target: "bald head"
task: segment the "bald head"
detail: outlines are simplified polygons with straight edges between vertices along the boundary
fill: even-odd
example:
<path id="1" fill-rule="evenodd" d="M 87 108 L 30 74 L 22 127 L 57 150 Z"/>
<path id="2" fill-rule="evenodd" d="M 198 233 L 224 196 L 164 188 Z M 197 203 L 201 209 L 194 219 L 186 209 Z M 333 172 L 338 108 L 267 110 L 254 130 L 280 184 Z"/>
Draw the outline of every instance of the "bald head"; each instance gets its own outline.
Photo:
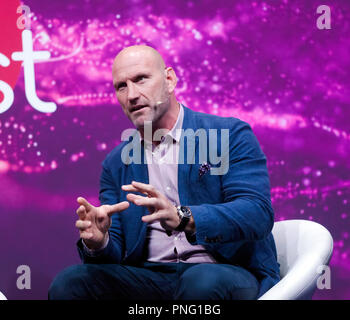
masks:
<path id="1" fill-rule="evenodd" d="M 165 63 L 162 57 L 158 51 L 153 48 L 149 46 L 143 45 L 136 45 L 127 47 L 120 51 L 115 58 L 113 66 L 113 75 L 125 62 L 130 63 L 137 63 L 142 62 L 154 68 L 154 69 L 162 72 L 165 68 Z"/>

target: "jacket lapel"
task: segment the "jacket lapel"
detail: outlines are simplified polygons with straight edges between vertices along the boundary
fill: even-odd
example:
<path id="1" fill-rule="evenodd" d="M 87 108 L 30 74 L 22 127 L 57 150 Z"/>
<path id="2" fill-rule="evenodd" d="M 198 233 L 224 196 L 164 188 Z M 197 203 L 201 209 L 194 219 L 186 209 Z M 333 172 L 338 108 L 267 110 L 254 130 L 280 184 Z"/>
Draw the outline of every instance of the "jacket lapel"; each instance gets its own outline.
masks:
<path id="1" fill-rule="evenodd" d="M 194 112 L 187 107 L 183 106 L 184 112 L 184 116 L 182 128 L 182 132 L 180 142 L 180 146 L 178 166 L 178 190 L 180 202 L 182 205 L 190 204 L 189 195 L 190 197 L 189 187 L 191 182 L 190 179 L 191 172 L 193 165 L 188 163 L 187 159 L 188 149 L 188 138 L 184 139 L 184 133 L 187 129 L 191 129 L 195 131 L 197 130 L 197 126 L 195 122 L 194 116 Z M 195 152 L 199 151 L 198 150 L 198 139 L 195 139 Z M 180 159 L 182 150 L 184 152 L 183 163 L 181 163 Z M 192 164 L 195 157 L 195 153 L 193 153 L 193 156 L 191 156 Z"/>
<path id="2" fill-rule="evenodd" d="M 128 219 L 128 226 L 133 233 L 128 233 L 128 240 L 132 242 L 131 247 L 126 253 L 126 256 L 124 257 L 124 261 L 128 261 L 129 263 L 133 263 L 137 262 L 138 257 L 141 253 L 138 251 L 142 250 L 146 237 L 147 225 L 146 223 L 142 222 L 141 218 L 148 213 L 146 208 L 142 206 L 140 207 L 134 205 L 133 211 L 130 215 Z M 131 181 L 136 181 L 148 184 L 149 182 L 148 169 L 147 164 L 145 158 L 145 153 L 142 142 L 141 144 L 141 164 L 137 164 L 133 163 L 129 165 L 131 169 L 129 175 L 128 180 L 131 184 Z M 136 261 L 132 260 L 136 259 Z"/>

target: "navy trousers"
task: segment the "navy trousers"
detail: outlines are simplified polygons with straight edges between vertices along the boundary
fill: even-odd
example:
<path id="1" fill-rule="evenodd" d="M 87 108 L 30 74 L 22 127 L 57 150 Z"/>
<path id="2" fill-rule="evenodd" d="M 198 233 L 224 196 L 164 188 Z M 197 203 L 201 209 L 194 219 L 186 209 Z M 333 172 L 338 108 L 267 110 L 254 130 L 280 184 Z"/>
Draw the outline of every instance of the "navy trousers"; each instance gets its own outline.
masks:
<path id="1" fill-rule="evenodd" d="M 186 263 L 156 263 L 146 262 L 140 267 L 117 264 L 86 264 L 76 265 L 66 268 L 55 277 L 49 289 L 49 300 L 83 300 L 94 299 L 137 300 L 246 300 L 256 299 L 259 289 L 259 284 L 256 278 L 249 272 L 241 267 L 225 264 L 214 264 L 202 263 L 198 264 Z"/>

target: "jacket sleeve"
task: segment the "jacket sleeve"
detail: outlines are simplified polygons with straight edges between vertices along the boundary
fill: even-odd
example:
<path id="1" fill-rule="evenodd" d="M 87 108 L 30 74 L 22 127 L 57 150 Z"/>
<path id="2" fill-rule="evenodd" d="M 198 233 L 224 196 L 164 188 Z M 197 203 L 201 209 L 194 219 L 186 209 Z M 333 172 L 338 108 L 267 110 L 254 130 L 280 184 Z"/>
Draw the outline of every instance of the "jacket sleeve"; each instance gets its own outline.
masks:
<path id="1" fill-rule="evenodd" d="M 246 240 L 250 241 L 264 239 L 271 231 L 274 221 L 274 213 L 271 205 L 270 192 L 270 184 L 266 164 L 266 158 L 260 147 L 256 138 L 249 125 L 243 121 L 239 121 L 235 127 L 230 129 L 230 137 L 229 150 L 227 150 L 229 165 L 229 169 L 227 173 L 221 176 L 221 184 L 223 195 L 223 202 L 218 204 L 205 204 L 190 206 L 196 226 L 196 241 L 192 244 L 224 243 Z"/>
<path id="2" fill-rule="evenodd" d="M 109 240 L 107 245 L 104 249 L 99 251 L 92 255 L 87 253 L 83 246 L 82 239 L 78 240 L 77 244 L 79 255 L 83 263 L 98 263 L 102 264 L 111 263 L 120 263 L 123 257 L 124 247 L 124 238 L 121 225 L 120 215 L 115 213 L 112 217 L 112 224 L 109 230 Z M 108 204 L 115 204 L 119 202 L 119 191 L 121 189 L 117 187 L 105 159 L 102 165 L 102 171 L 100 179 L 100 185 L 99 198 L 101 205 Z"/>

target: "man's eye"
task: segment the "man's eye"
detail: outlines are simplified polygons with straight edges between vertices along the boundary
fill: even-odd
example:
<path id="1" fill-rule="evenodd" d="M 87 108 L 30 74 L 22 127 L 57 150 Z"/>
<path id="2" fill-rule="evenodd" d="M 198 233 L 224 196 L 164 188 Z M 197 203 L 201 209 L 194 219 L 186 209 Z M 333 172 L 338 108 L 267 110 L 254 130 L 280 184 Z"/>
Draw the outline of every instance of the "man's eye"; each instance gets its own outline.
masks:
<path id="1" fill-rule="evenodd" d="M 144 80 L 147 78 L 145 76 L 141 76 L 137 78 L 136 81 L 137 82 L 139 82 Z"/>

